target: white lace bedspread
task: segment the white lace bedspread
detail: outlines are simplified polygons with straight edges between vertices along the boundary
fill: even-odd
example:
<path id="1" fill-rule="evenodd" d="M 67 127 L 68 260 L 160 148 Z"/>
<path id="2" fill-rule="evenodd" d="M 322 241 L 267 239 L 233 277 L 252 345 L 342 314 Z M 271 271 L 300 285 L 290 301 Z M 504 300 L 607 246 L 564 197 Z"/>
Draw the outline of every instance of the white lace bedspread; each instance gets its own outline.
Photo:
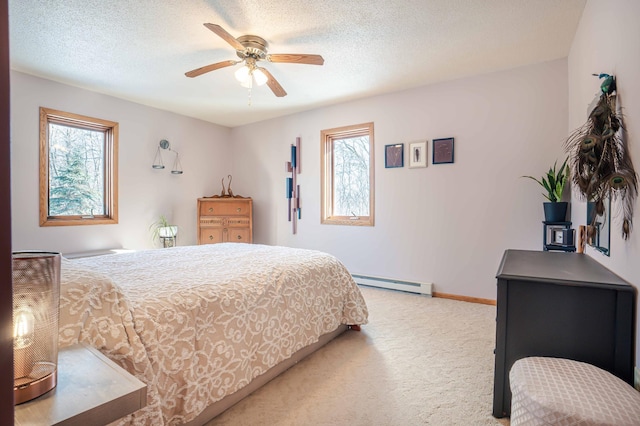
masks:
<path id="1" fill-rule="evenodd" d="M 346 268 L 333 256 L 317 251 L 269 246 L 228 243 L 211 245 L 179 247 L 69 260 L 63 258 L 60 312 L 60 347 L 85 342 L 97 348 L 148 385 L 148 406 L 121 420 L 119 424 L 173 425 L 191 421 L 208 405 L 241 388 L 276 364 L 290 357 L 294 352 L 317 341 L 319 336 L 332 331 L 342 324 L 366 324 L 368 315 L 365 301 Z"/>

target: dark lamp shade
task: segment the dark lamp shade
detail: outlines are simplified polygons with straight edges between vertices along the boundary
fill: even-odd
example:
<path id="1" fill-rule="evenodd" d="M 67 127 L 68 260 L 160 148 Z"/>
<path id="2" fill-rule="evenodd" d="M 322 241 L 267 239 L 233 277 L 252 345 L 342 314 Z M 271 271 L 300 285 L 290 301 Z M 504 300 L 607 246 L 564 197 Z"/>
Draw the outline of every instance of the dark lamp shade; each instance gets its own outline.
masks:
<path id="1" fill-rule="evenodd" d="M 60 291 L 60 267 L 61 257 L 59 253 L 29 251 L 13 253 L 13 270 L 12 274 L 13 288 L 13 327 L 14 349 L 14 403 L 19 404 L 35 398 L 53 389 L 57 383 L 58 341 L 58 326 Z"/>

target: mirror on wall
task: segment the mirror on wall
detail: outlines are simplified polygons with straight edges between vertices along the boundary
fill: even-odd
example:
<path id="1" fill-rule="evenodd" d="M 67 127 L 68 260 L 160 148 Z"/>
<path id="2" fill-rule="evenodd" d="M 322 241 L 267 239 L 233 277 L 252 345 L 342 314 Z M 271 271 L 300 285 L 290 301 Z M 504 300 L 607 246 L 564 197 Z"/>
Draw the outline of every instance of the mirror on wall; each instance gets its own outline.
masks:
<path id="1" fill-rule="evenodd" d="M 611 198 L 607 197 L 599 202 L 587 202 L 587 243 L 605 255 L 610 256 L 610 247 L 611 209 Z"/>

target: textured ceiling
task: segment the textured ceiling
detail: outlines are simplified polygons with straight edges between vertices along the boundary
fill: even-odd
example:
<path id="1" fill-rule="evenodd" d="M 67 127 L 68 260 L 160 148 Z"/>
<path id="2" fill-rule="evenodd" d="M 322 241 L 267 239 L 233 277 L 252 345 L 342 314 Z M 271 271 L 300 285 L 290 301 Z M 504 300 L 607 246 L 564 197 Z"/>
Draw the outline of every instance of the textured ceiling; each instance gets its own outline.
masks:
<path id="1" fill-rule="evenodd" d="M 15 70 L 231 127 L 357 98 L 396 91 L 452 79 L 566 57 L 584 6 L 585 0 L 340 0 L 226 0 L 67 0 L 63 1 L 9 0 L 11 66 Z M 184 72 L 215 62 L 238 59 L 230 45 L 202 25 L 207 22 L 219 24 L 235 37 L 246 34 L 259 35 L 269 41 L 269 53 L 306 53 L 323 55 L 324 66 L 261 62 L 288 92 L 288 97 L 276 98 L 267 86 L 253 88 L 249 107 L 249 92 L 234 79 L 233 73 L 239 65 L 214 71 L 192 79 L 185 77 Z"/>

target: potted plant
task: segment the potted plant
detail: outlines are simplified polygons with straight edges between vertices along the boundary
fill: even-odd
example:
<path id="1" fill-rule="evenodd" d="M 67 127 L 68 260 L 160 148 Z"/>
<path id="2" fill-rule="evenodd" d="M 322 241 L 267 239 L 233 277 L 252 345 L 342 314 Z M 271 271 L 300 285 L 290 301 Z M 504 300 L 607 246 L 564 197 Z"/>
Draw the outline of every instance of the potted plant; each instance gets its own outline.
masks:
<path id="1" fill-rule="evenodd" d="M 549 201 L 543 203 L 546 222 L 565 222 L 568 203 L 561 201 L 564 189 L 569 173 L 569 168 L 567 164 L 569 158 L 566 158 L 560 168 L 557 168 L 557 161 L 540 180 L 532 176 L 521 176 L 532 179 L 542 186 L 547 191 L 542 195 Z"/>
<path id="2" fill-rule="evenodd" d="M 159 239 L 163 247 L 171 247 L 175 246 L 175 238 L 177 234 L 178 227 L 174 225 L 170 225 L 164 215 L 161 215 L 159 219 L 151 225 L 152 233 L 152 239 L 154 240 Z"/>

